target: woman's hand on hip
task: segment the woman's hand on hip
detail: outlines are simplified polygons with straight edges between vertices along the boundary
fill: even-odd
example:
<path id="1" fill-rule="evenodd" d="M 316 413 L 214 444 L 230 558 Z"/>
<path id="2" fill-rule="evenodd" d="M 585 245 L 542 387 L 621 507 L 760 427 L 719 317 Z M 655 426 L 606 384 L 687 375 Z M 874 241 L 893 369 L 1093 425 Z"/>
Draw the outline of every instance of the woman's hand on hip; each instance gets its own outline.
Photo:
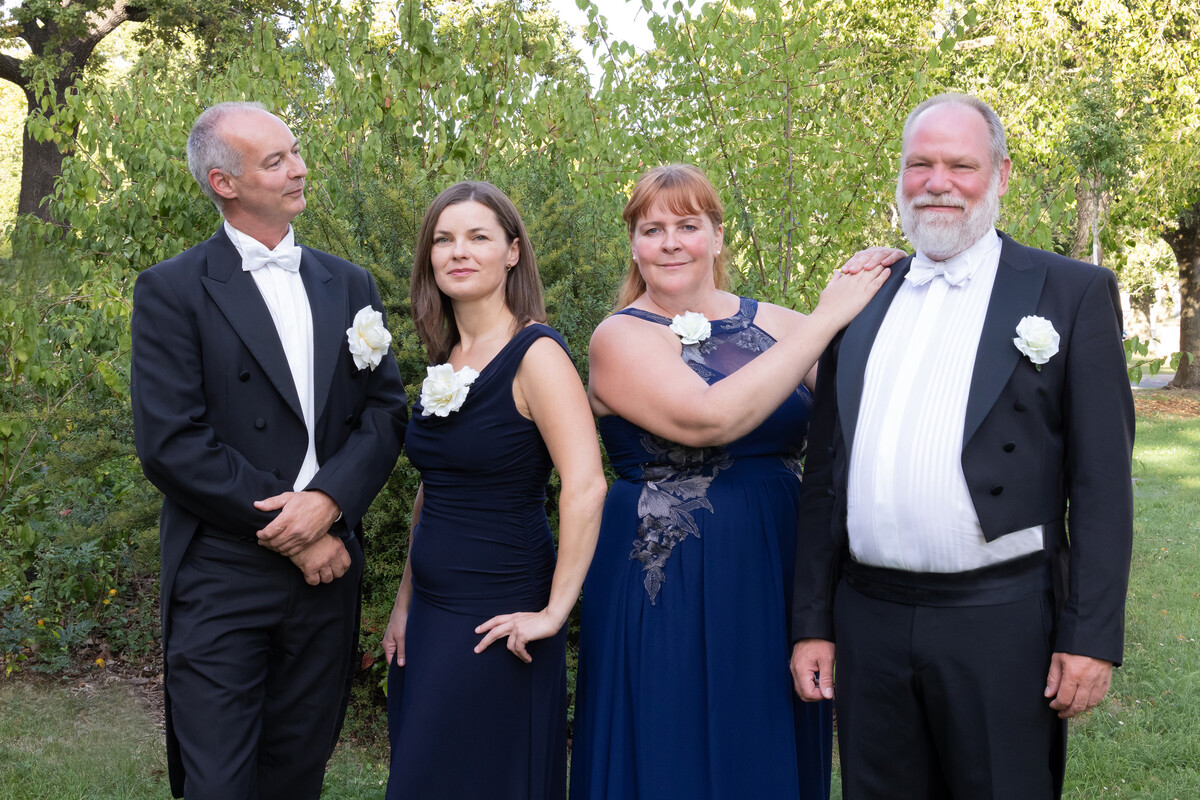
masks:
<path id="1" fill-rule="evenodd" d="M 535 640 L 549 638 L 557 634 L 563 623 L 551 618 L 547 609 L 540 612 L 521 612 L 496 616 L 475 628 L 475 633 L 486 634 L 473 650 L 477 653 L 481 653 L 493 643 L 502 638 L 507 637 L 507 649 L 526 663 L 531 663 L 532 659 L 527 650 L 527 644 Z"/>

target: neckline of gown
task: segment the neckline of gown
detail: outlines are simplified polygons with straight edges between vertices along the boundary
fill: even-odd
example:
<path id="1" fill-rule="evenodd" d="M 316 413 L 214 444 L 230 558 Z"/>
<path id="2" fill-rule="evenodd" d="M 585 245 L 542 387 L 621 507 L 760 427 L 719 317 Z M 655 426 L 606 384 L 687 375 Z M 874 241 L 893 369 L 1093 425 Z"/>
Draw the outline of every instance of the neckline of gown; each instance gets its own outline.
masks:
<path id="1" fill-rule="evenodd" d="M 757 301 L 747 297 L 739 297 L 739 309 L 735 314 L 724 318 L 709 320 L 710 325 L 716 330 L 743 329 L 753 324 L 757 308 Z M 638 308 L 626 308 L 614 313 L 627 315 L 668 326 L 672 325 L 672 320 L 664 316 Z"/>
<path id="2" fill-rule="evenodd" d="M 524 327 L 510 338 L 479 372 L 478 376 L 472 383 L 463 402 L 459 409 L 453 413 L 460 413 L 471 400 L 473 395 L 477 396 L 476 389 L 487 383 L 499 368 L 493 369 L 494 365 L 504 361 L 505 353 L 521 339 L 526 332 L 543 328 L 552 331 L 554 330 L 544 323 L 535 322 Z M 424 420 L 437 419 L 445 420 L 449 418 L 439 418 L 434 415 L 426 414 L 418 399 L 414 406 L 414 412 L 419 413 Z"/>

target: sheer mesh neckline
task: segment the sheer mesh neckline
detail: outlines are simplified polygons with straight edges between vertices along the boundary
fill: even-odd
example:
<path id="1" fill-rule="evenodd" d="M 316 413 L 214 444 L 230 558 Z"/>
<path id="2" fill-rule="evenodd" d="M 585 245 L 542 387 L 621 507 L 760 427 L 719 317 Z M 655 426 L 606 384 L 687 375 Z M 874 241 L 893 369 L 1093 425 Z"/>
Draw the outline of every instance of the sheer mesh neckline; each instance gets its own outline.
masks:
<path id="1" fill-rule="evenodd" d="M 740 297 L 739 309 L 733 316 L 709 321 L 715 331 L 730 331 L 743 329 L 754 323 L 758 302 L 752 298 Z M 655 313 L 635 308 L 627 308 L 614 313 L 626 315 L 668 326 L 672 323 L 671 319 Z"/>

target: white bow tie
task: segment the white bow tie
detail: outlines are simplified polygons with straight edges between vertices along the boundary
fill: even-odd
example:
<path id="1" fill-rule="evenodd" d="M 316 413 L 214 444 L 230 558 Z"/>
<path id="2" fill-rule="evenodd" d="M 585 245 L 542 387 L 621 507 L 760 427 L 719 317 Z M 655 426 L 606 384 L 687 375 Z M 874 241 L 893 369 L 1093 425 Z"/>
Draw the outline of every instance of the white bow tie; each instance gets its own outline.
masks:
<path id="1" fill-rule="evenodd" d="M 957 286 L 966 283 L 971 277 L 971 261 L 966 258 L 955 257 L 943 262 L 934 262 L 919 254 L 913 257 L 909 271 L 904 278 L 914 286 L 920 286 L 930 282 L 935 276 L 940 275 L 951 285 Z"/>
<path id="2" fill-rule="evenodd" d="M 290 272 L 298 272 L 300 265 L 302 251 L 301 247 L 295 245 L 285 246 L 281 244 L 273 250 L 269 250 L 261 243 L 249 237 L 243 237 L 242 244 L 243 270 L 248 272 L 270 264 L 274 264 Z"/>

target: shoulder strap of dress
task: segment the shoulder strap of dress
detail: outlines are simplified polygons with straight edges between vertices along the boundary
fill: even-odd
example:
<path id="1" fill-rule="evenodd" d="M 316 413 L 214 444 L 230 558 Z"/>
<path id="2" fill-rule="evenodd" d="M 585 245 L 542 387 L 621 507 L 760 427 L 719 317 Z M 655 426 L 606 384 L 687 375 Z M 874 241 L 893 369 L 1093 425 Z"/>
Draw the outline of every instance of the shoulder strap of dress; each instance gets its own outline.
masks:
<path id="1" fill-rule="evenodd" d="M 758 301 L 752 297 L 740 297 L 739 309 L 739 313 L 747 317 L 752 323 L 756 317 L 758 306 Z"/>
<path id="2" fill-rule="evenodd" d="M 549 326 L 542 323 L 535 323 L 525 327 L 515 335 L 502 354 L 503 358 L 513 364 L 519 364 L 530 346 L 541 337 L 550 338 L 559 344 L 570 358 L 570 352 L 566 342 L 559 332 Z"/>
<path id="3" fill-rule="evenodd" d="M 672 321 L 665 317 L 637 308 L 627 308 L 616 312 L 612 315 L 627 315 L 655 323 L 666 325 L 670 325 Z"/>

